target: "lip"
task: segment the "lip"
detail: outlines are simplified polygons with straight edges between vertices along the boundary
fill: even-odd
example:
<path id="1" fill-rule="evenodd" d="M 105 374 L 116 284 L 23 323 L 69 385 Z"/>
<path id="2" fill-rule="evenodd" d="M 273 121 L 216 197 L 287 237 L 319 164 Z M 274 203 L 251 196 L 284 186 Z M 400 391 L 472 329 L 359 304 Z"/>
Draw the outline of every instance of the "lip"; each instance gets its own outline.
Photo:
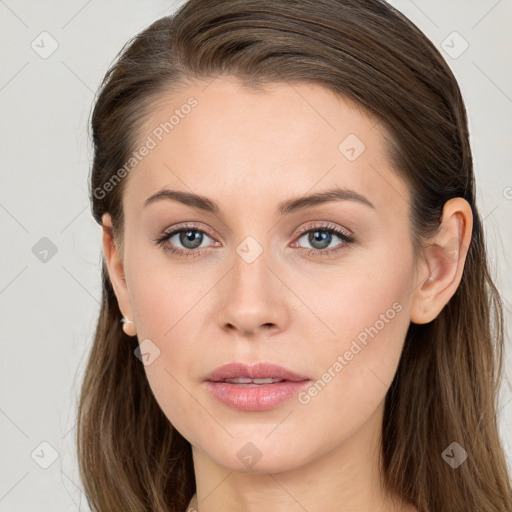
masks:
<path id="1" fill-rule="evenodd" d="M 205 381 L 215 382 L 219 382 L 226 379 L 241 377 L 246 377 L 254 379 L 272 378 L 295 382 L 310 380 L 309 377 L 298 374 L 282 366 L 272 363 L 262 362 L 251 365 L 241 362 L 232 362 L 219 367 L 205 377 Z"/>
<path id="2" fill-rule="evenodd" d="M 309 385 L 311 381 L 308 377 L 301 375 L 281 366 L 271 363 L 259 363 L 252 365 L 239 362 L 225 364 L 212 372 L 205 378 L 205 383 L 213 397 L 225 405 L 243 411 L 254 412 L 268 410 L 276 407 L 296 394 Z M 240 384 L 223 382 L 224 379 L 230 379 L 238 377 L 248 377 L 254 379 L 263 379 L 267 378 L 282 379 L 282 381 L 269 384 Z"/>

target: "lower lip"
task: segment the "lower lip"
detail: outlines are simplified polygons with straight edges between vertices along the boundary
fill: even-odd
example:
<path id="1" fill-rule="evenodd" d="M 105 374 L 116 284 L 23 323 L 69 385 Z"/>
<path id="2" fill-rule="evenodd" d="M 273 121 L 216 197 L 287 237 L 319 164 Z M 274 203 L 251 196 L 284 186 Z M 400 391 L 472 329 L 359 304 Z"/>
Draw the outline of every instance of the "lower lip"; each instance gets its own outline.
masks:
<path id="1" fill-rule="evenodd" d="M 215 382 L 207 381 L 206 383 L 213 396 L 226 405 L 239 410 L 246 411 L 262 411 L 274 408 L 298 393 L 310 384 L 309 380 L 302 381 L 283 381 L 270 384 L 243 385 L 224 382 Z"/>

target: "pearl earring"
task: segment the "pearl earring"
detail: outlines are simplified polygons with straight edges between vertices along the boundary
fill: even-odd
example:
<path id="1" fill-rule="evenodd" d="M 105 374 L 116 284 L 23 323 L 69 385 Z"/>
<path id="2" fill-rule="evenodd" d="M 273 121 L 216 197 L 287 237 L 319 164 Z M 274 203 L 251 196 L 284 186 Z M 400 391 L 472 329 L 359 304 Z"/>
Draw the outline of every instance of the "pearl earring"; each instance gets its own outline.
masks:
<path id="1" fill-rule="evenodd" d="M 129 336 L 135 336 L 136 334 L 136 330 L 134 322 L 130 320 L 123 316 L 122 320 L 121 318 L 122 325 L 123 323 L 122 328 L 125 333 Z"/>

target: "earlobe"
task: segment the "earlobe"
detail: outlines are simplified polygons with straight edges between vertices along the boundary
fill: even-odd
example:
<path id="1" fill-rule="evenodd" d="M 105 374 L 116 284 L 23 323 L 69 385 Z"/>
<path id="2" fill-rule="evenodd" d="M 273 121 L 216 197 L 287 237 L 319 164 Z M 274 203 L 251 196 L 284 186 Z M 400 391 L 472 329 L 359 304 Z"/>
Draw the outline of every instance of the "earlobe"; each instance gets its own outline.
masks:
<path id="1" fill-rule="evenodd" d="M 428 241 L 424 258 L 420 263 L 418 273 L 419 277 L 414 290 L 410 313 L 412 322 L 418 324 L 427 323 L 435 319 L 455 293 L 461 281 L 467 253 L 471 239 L 473 221 L 471 208 L 468 202 L 462 198 L 458 197 L 445 202 L 441 224 L 435 236 Z"/>

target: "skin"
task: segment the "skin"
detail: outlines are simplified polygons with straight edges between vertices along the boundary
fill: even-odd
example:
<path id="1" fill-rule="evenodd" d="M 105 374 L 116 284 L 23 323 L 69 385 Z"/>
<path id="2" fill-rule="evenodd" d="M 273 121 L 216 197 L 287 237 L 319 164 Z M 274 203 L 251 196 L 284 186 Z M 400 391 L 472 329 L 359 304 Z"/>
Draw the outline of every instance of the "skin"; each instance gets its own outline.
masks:
<path id="1" fill-rule="evenodd" d="M 110 215 L 104 214 L 103 250 L 122 314 L 134 321 L 139 342 L 149 338 L 161 353 L 145 370 L 154 396 L 170 422 L 192 444 L 197 491 L 189 506 L 201 512 L 324 511 L 416 511 L 381 487 L 378 456 L 385 395 L 395 374 L 409 322 L 426 323 L 437 317 L 460 283 L 472 226 L 471 208 L 465 200 L 456 197 L 445 204 L 441 228 L 423 257 L 414 259 L 408 213 L 410 198 L 408 188 L 388 163 L 383 128 L 350 104 L 319 85 L 272 84 L 257 92 L 243 87 L 234 77 L 221 77 L 208 84 L 200 82 L 161 98 L 141 132 L 146 136 L 192 95 L 199 103 L 130 173 L 122 199 L 125 216 L 124 246 L 120 252 L 112 237 Z M 242 412 L 223 405 L 210 395 L 202 380 L 210 371 L 229 361 L 272 361 L 317 381 L 358 336 L 396 303 L 402 307 L 307 405 L 293 397 L 274 409 L 261 412 Z M 182 222 L 195 222 L 205 231 L 199 257 L 181 257 L 169 254 L 151 241 L 168 229 Z M 375 208 L 350 200 L 326 202 L 282 217 L 275 211 L 279 202 L 336 187 L 347 187 L 366 197 Z M 192 192 L 208 197 L 220 206 L 218 215 L 165 199 L 143 208 L 144 200 L 162 188 Z M 347 245 L 334 234 L 327 248 L 343 250 L 327 256 L 313 253 L 319 250 L 299 229 L 306 226 L 318 229 L 327 222 L 354 235 L 356 241 Z M 367 148 L 352 162 L 337 148 L 348 134 L 356 134 Z M 235 250 L 248 235 L 254 238 L 264 251 L 250 265 Z M 248 468 L 236 453 L 250 441 L 262 455 L 255 465 Z M 192 252 L 176 235 L 165 243 Z"/>

